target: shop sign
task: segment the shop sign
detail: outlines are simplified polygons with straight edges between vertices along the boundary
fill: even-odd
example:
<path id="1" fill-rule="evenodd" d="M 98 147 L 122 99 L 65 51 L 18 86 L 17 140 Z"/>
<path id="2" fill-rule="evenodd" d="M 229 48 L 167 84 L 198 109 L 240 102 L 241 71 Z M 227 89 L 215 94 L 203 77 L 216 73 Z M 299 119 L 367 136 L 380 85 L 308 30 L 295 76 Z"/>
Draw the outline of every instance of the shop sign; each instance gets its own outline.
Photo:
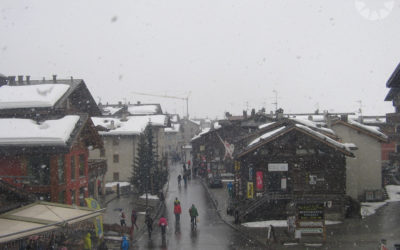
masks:
<path id="1" fill-rule="evenodd" d="M 288 163 L 269 163 L 268 166 L 268 171 L 272 172 L 281 171 L 288 171 Z"/>
<path id="2" fill-rule="evenodd" d="M 324 230 L 323 228 L 300 228 L 296 230 L 302 231 L 300 232 L 303 234 L 322 234 Z"/>
<path id="3" fill-rule="evenodd" d="M 249 167 L 249 181 L 252 181 L 253 179 L 253 168 L 251 167 Z"/>
<path id="4" fill-rule="evenodd" d="M 324 218 L 324 205 L 322 204 L 302 204 L 297 206 L 298 210 L 298 218 L 301 220 L 323 220 Z"/>
<path id="5" fill-rule="evenodd" d="M 205 146 L 204 145 L 200 145 L 200 151 L 205 151 Z"/>
<path id="6" fill-rule="evenodd" d="M 257 171 L 256 174 L 256 188 L 258 191 L 263 190 L 263 172 L 261 171 Z"/>
<path id="7" fill-rule="evenodd" d="M 247 185 L 247 198 L 252 199 L 254 196 L 254 191 L 253 182 L 248 182 Z"/>
<path id="8" fill-rule="evenodd" d="M 321 221 L 300 221 L 299 224 L 300 227 L 323 227 L 323 222 Z"/>

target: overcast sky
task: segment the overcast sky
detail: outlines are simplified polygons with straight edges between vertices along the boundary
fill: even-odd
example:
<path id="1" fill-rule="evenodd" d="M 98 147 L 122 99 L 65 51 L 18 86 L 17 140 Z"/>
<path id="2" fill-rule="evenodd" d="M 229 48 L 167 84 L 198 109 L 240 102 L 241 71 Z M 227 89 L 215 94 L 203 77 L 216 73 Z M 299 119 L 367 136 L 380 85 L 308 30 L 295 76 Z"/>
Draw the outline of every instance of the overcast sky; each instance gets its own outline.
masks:
<path id="1" fill-rule="evenodd" d="M 388 90 L 384 84 L 400 61 L 400 0 L 337 0 L 333 1 L 309 0 L 253 0 L 249 1 L 225 0 L 142 0 L 120 1 L 113 0 L 73 1 L 38 0 L 32 1 L 0 0 L 0 73 L 7 75 L 31 75 L 32 79 L 51 78 L 51 74 L 57 74 L 59 78 L 83 78 L 95 99 L 103 102 L 136 101 L 161 103 L 164 111 L 184 113 L 185 101 L 171 99 L 141 96 L 131 93 L 138 92 L 184 97 L 189 94 L 189 112 L 192 117 L 222 118 L 225 111 L 240 115 L 243 109 L 266 107 L 266 111 L 275 110 L 275 89 L 278 95 L 278 106 L 284 109 L 285 113 L 312 112 L 318 109 L 333 112 L 355 112 L 361 107 L 365 115 L 381 115 L 394 110 L 390 102 L 383 102 Z M 373 15 L 376 9 L 379 16 Z"/>

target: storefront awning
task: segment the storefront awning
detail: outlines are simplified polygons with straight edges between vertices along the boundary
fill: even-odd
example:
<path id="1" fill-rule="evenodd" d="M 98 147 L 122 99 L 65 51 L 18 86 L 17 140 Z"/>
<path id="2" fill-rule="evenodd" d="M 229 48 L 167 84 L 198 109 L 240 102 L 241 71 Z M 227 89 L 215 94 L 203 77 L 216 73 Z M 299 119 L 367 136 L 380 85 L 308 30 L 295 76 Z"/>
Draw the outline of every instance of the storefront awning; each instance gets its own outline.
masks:
<path id="1" fill-rule="evenodd" d="M 72 206 L 63 204 L 46 202 L 37 202 L 32 204 L 16 209 L 0 215 L 0 243 L 6 242 L 36 234 L 61 228 L 64 224 L 71 224 L 89 219 L 101 215 L 104 209 L 95 209 L 84 207 Z"/>

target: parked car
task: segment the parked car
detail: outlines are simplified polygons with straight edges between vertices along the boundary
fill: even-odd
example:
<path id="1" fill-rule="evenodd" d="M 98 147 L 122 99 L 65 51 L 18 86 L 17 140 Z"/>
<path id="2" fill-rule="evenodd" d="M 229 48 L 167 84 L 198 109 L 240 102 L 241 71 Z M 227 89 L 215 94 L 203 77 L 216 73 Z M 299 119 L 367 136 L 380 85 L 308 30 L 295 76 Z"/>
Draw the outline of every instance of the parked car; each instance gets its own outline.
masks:
<path id="1" fill-rule="evenodd" d="M 214 177 L 209 178 L 209 187 L 214 188 L 222 188 L 223 186 L 223 185 L 221 177 L 216 176 L 212 176 Z"/>

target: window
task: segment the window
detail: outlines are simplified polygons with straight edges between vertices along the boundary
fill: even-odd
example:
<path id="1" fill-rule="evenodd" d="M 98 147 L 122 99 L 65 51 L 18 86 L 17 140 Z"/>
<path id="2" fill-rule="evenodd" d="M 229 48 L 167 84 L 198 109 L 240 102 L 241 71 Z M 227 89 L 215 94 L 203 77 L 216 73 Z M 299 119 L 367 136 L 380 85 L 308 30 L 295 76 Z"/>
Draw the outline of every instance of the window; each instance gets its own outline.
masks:
<path id="1" fill-rule="evenodd" d="M 65 166 L 64 161 L 64 156 L 60 156 L 57 158 L 58 174 L 58 183 L 60 184 L 65 182 L 65 173 L 64 164 Z"/>
<path id="2" fill-rule="evenodd" d="M 114 154 L 113 157 L 113 163 L 119 163 L 119 155 L 118 154 Z"/>
<path id="3" fill-rule="evenodd" d="M 119 145 L 119 136 L 118 138 L 114 137 L 113 140 L 113 145 L 115 146 Z"/>
<path id="4" fill-rule="evenodd" d="M 65 201 L 65 191 L 61 191 L 59 192 L 58 201 L 60 203 L 64 203 Z"/>
<path id="5" fill-rule="evenodd" d="M 100 150 L 100 157 L 105 157 L 105 149 L 103 148 L 101 149 Z"/>
<path id="6" fill-rule="evenodd" d="M 28 159 L 27 166 L 28 175 L 31 177 L 30 182 L 33 185 L 49 185 L 50 183 L 50 161 L 48 156 L 35 156 L 37 157 L 32 157 Z"/>
<path id="7" fill-rule="evenodd" d="M 79 174 L 80 176 L 84 176 L 85 174 L 85 155 L 81 154 L 80 156 L 79 154 Z"/>
<path id="8" fill-rule="evenodd" d="M 400 153 L 400 144 L 396 144 L 396 152 L 399 153 Z"/>
<path id="9" fill-rule="evenodd" d="M 75 190 L 71 190 L 71 200 L 72 204 L 76 204 L 76 198 L 75 200 L 76 195 L 75 194 Z"/>
<path id="10" fill-rule="evenodd" d="M 119 172 L 114 172 L 113 175 L 113 181 L 119 181 Z"/>
<path id="11" fill-rule="evenodd" d="M 399 133 L 400 133 L 400 124 L 399 124 L 397 125 L 396 126 L 396 131 L 394 132 Z"/>
<path id="12" fill-rule="evenodd" d="M 71 156 L 71 180 L 74 180 L 75 178 L 75 170 L 76 172 L 75 165 L 75 156 Z"/>

